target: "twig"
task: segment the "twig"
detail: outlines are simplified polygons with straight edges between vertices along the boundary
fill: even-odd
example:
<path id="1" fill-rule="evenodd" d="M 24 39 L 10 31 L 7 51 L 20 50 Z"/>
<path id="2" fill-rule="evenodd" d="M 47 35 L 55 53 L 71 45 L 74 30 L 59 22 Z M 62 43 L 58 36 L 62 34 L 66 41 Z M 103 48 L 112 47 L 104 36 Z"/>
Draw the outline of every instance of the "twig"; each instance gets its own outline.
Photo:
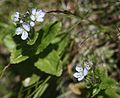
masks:
<path id="1" fill-rule="evenodd" d="M 65 10 L 61 11 L 62 10 L 53 10 L 46 12 L 49 13 L 59 13 L 64 14 L 71 15 L 77 18 L 83 19 L 83 17 L 77 15 L 69 11 Z"/>
<path id="2" fill-rule="evenodd" d="M 11 65 L 9 64 L 6 66 L 5 66 L 1 73 L 0 78 L 1 79 L 3 77 L 4 73 Z"/>

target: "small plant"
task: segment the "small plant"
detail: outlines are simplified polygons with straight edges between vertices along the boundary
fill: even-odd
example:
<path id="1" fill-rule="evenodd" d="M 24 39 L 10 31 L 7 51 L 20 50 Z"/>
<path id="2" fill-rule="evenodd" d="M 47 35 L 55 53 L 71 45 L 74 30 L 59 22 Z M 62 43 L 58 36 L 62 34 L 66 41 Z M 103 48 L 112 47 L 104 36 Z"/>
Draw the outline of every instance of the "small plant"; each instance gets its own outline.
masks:
<path id="1" fill-rule="evenodd" d="M 9 24 L 2 24 L 0 21 L 1 34 L 0 38 L 0 42 L 4 44 L 10 53 L 10 59 L 8 54 L 9 61 L 7 61 L 8 65 L 1 71 L 1 80 L 7 68 L 11 68 L 10 72 L 14 73 L 13 77 L 9 77 L 11 81 L 14 76 L 15 77 L 15 81 L 14 86 L 15 90 L 10 92 L 7 96 L 2 98 L 63 98 L 71 98 L 69 97 L 78 98 L 120 98 L 119 84 L 119 80 L 114 76 L 119 74 L 119 69 L 117 65 L 119 64 L 119 40 L 118 35 L 119 29 L 118 27 L 116 32 L 112 24 L 109 25 L 110 22 L 118 18 L 117 16 L 110 20 L 108 16 L 115 16 L 111 13 L 117 13 L 118 7 L 119 3 L 116 2 L 113 7 L 113 1 L 108 1 L 104 4 L 100 0 L 100 5 L 94 1 L 90 2 L 85 0 L 76 1 L 73 0 L 59 1 L 60 5 L 51 1 L 52 6 L 56 5 L 58 10 L 50 10 L 53 8 L 47 8 L 48 5 L 44 5 L 46 10 L 38 9 L 34 2 L 32 1 L 24 1 L 30 3 L 25 8 L 28 9 L 24 11 L 24 6 L 20 10 L 11 15 L 11 20 Z M 19 0 L 14 4 L 19 5 Z M 37 8 L 31 8 L 32 6 Z M 59 10 L 63 8 L 65 10 Z M 5 83 L 3 82 L 0 81 L 0 83 Z M 118 23 L 114 25 L 119 25 Z M 7 0 L 11 2 L 13 1 Z M 0 85 L 2 88 L 4 87 Z M 109 21 L 105 20 L 108 19 Z"/>

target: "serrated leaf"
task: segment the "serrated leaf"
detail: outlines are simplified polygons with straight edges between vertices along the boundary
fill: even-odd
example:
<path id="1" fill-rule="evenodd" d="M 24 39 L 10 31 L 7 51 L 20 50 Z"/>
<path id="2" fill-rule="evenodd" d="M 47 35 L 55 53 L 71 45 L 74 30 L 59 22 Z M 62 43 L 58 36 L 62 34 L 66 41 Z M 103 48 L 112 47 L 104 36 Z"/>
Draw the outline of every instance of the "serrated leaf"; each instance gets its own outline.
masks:
<path id="1" fill-rule="evenodd" d="M 16 45 L 17 46 L 11 35 L 7 35 L 4 40 L 4 42 L 6 46 L 11 53 L 10 59 L 10 63 L 13 64 L 18 63 L 27 59 L 29 57 L 27 56 L 23 56 L 22 53 L 22 49 L 16 49 Z"/>
<path id="2" fill-rule="evenodd" d="M 38 54 L 44 50 L 51 42 L 56 36 L 59 32 L 61 28 L 61 23 L 60 22 L 56 22 L 51 25 L 47 27 L 49 28 L 43 28 L 43 36 L 41 42 L 38 46 L 36 54 Z"/>
<path id="3" fill-rule="evenodd" d="M 10 59 L 10 63 L 13 64 L 19 63 L 29 58 L 29 56 L 24 56 L 20 53 L 23 53 L 21 52 L 22 50 L 21 49 L 17 50 L 15 48 L 14 52 L 11 53 Z"/>
<path id="4" fill-rule="evenodd" d="M 60 59 L 56 51 L 54 50 L 48 54 L 45 58 L 40 58 L 35 64 L 36 67 L 42 71 L 49 74 L 53 75 L 60 76 L 62 72 L 62 68 L 61 64 Z"/>

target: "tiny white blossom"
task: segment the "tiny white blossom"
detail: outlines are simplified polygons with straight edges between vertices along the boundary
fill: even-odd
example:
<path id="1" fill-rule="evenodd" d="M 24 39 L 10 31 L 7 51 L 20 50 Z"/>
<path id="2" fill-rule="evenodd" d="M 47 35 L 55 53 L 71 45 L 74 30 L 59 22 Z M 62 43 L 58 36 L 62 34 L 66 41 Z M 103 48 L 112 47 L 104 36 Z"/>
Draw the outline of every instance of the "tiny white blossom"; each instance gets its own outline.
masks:
<path id="1" fill-rule="evenodd" d="M 45 20 L 43 19 L 46 13 L 47 12 L 45 12 L 42 10 L 38 10 L 34 8 L 33 10 L 32 8 L 32 13 L 30 17 L 32 21 L 43 22 Z"/>
<path id="2" fill-rule="evenodd" d="M 16 13 L 11 16 L 11 17 L 13 21 L 14 22 L 20 21 L 19 20 L 20 15 L 19 17 L 20 13 L 18 12 L 16 12 Z"/>
<path id="3" fill-rule="evenodd" d="M 45 15 L 47 13 L 42 10 L 38 10 L 36 13 L 36 16 L 41 17 L 43 18 Z"/>
<path id="4" fill-rule="evenodd" d="M 26 31 L 30 31 L 30 25 L 24 22 L 22 25 L 23 27 Z"/>
<path id="5" fill-rule="evenodd" d="M 84 76 L 82 72 L 76 72 L 76 74 L 75 72 L 73 76 L 79 80 L 77 81 L 80 81 L 84 79 Z"/>
<path id="6" fill-rule="evenodd" d="M 23 30 L 21 27 L 16 28 L 16 32 L 15 30 L 16 35 L 18 35 L 22 34 Z"/>
<path id="7" fill-rule="evenodd" d="M 30 24 L 31 27 L 34 27 L 35 26 L 35 22 L 31 21 Z"/>
<path id="8" fill-rule="evenodd" d="M 26 40 L 28 37 L 28 33 L 25 31 L 23 31 L 21 38 L 22 40 Z"/>
<path id="9" fill-rule="evenodd" d="M 16 33 L 15 31 L 16 35 L 21 35 L 21 39 L 24 40 L 26 40 L 28 37 L 28 32 L 26 31 L 21 27 L 17 27 L 16 29 Z"/>
<path id="10" fill-rule="evenodd" d="M 87 75 L 89 70 L 87 65 L 84 69 L 81 65 L 77 66 L 75 68 L 77 72 L 76 72 L 72 75 L 79 80 L 77 81 L 79 81 L 83 80 L 86 75 Z"/>

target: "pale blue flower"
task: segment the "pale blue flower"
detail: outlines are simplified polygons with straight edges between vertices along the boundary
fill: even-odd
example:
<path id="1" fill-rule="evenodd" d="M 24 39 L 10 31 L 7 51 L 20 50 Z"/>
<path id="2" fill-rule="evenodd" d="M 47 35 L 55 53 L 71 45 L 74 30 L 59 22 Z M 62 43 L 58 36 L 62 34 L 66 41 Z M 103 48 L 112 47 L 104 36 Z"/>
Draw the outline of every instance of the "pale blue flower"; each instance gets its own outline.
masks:
<path id="1" fill-rule="evenodd" d="M 43 19 L 46 13 L 47 12 L 45 12 L 42 10 L 38 10 L 34 8 L 33 10 L 32 8 L 32 13 L 30 17 L 32 21 L 43 22 L 45 20 Z"/>
<path id="2" fill-rule="evenodd" d="M 26 23 L 24 23 L 23 22 L 22 27 L 17 27 L 16 29 L 16 33 L 15 31 L 16 35 L 21 35 L 21 39 L 24 40 L 26 40 L 28 37 L 28 33 L 30 30 L 30 25 Z"/>
<path id="3" fill-rule="evenodd" d="M 73 74 L 74 77 L 78 79 L 78 81 L 80 81 L 84 79 L 84 75 L 82 66 L 80 64 L 79 66 L 75 66 L 77 67 L 75 68 L 77 72 Z"/>
<path id="4" fill-rule="evenodd" d="M 80 81 L 84 79 L 85 77 L 86 76 L 87 76 L 89 69 L 90 71 L 90 66 L 87 66 L 84 68 L 80 65 L 76 66 L 75 68 L 77 72 L 76 72 L 72 75 L 79 80 L 77 81 Z"/>

